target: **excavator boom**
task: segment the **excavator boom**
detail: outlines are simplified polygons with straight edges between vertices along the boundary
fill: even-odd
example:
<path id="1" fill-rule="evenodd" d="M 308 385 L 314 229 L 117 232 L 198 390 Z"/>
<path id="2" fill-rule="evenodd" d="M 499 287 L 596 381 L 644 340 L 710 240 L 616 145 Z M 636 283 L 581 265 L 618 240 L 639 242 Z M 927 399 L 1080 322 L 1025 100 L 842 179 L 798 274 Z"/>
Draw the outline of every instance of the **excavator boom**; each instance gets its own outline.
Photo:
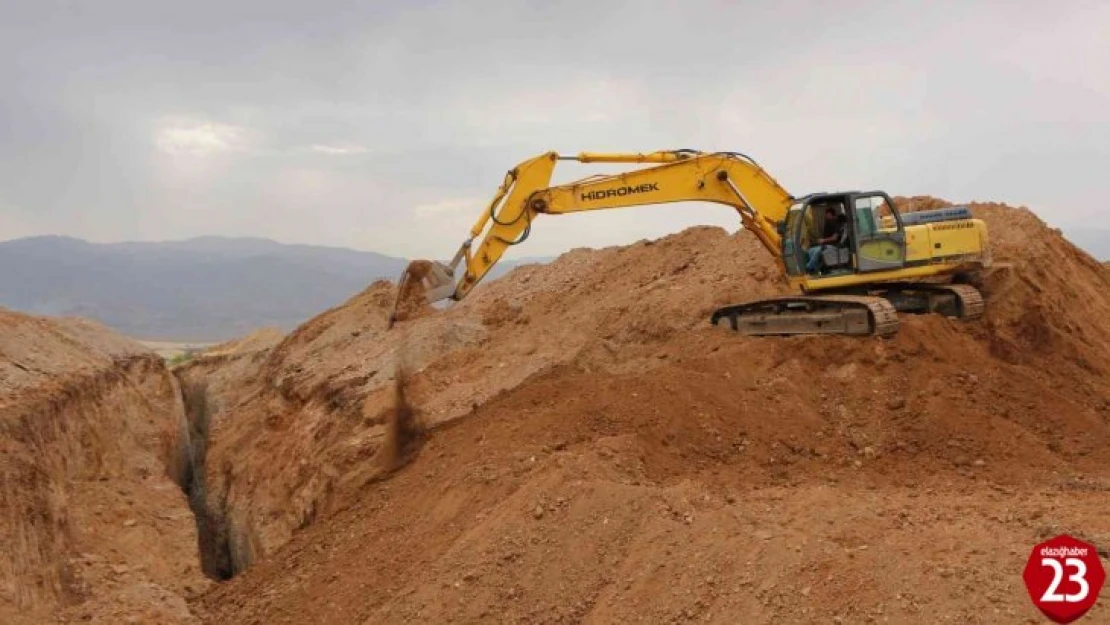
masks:
<path id="1" fill-rule="evenodd" d="M 461 300 L 479 283 L 509 247 L 523 242 L 529 236 L 533 221 L 540 214 L 558 214 L 680 202 L 712 202 L 733 207 L 739 214 L 742 224 L 756 235 L 772 255 L 779 256 L 780 244 L 776 223 L 782 220 L 793 199 L 771 176 L 748 157 L 733 153 L 705 153 L 682 150 L 648 153 L 581 153 L 575 156 L 563 156 L 549 152 L 525 161 L 510 170 L 491 201 L 470 230 L 470 234 L 449 263 L 416 264 L 401 279 L 405 284 L 414 279 L 422 281 L 429 302 L 447 299 Z M 559 186 L 549 186 L 557 162 L 566 160 L 588 163 L 617 163 L 650 164 L 654 166 L 615 175 L 594 176 Z M 456 276 L 461 263 L 462 273 Z"/>

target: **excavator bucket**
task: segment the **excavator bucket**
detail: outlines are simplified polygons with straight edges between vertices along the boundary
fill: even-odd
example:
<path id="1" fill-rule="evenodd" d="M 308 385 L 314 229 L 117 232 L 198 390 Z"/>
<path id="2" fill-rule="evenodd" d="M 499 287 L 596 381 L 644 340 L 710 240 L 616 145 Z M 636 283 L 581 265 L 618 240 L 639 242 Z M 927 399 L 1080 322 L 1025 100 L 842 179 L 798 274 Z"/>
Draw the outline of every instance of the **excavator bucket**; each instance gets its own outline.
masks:
<path id="1" fill-rule="evenodd" d="M 397 297 L 387 325 L 390 329 L 398 319 L 398 315 L 410 310 L 451 298 L 455 292 L 455 283 L 452 270 L 446 265 L 438 261 L 419 260 L 410 262 L 399 279 Z"/>

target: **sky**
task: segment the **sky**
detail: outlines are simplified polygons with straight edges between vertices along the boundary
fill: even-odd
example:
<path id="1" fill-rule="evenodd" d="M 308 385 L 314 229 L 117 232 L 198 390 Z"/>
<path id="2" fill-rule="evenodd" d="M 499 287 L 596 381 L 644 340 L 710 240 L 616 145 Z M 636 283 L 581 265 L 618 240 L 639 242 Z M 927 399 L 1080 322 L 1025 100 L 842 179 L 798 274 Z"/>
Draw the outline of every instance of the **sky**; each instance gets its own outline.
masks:
<path id="1" fill-rule="evenodd" d="M 1101 227 L 1109 214 L 1099 195 L 1110 162 L 1110 4 L 1103 2 L 861 2 L 617 1 L 501 2 L 216 0 L 0 0 L 0 240 L 43 234 L 67 235 L 100 242 L 179 239 L 202 235 L 263 236 L 285 242 L 342 246 L 408 257 L 450 258 L 511 167 L 542 152 L 634 152 L 681 148 L 748 153 L 795 195 L 836 189 L 882 189 L 893 195 L 931 194 L 958 202 L 988 200 L 1028 206 L 1056 227 Z M 540 216 L 529 239 L 507 257 L 556 255 L 573 248 L 624 244 L 703 224 L 738 229 L 734 212 L 712 204 L 679 204 L 560 216 Z M 616 169 L 560 163 L 556 183 Z"/>

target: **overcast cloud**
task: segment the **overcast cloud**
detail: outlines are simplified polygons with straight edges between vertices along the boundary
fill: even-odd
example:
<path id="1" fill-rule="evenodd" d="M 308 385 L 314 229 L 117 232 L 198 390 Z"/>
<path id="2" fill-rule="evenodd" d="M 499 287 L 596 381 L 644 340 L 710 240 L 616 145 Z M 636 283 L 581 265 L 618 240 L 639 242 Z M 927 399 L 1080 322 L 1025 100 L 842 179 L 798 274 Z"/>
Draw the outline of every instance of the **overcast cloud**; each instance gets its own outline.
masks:
<path id="1" fill-rule="evenodd" d="M 1055 225 L 1082 224 L 1108 215 L 1100 193 L 1110 162 L 1110 5 L 1100 2 L 677 2 L 305 1 L 0 0 L 0 240 L 51 232 L 102 241 L 176 239 L 207 234 L 267 236 L 286 242 L 340 245 L 406 256 L 449 257 L 510 167 L 542 151 L 647 151 L 672 148 L 739 151 L 752 155 L 793 193 L 850 188 L 882 188 L 893 194 L 931 194 L 957 201 L 996 200 L 1028 205 Z M 663 235 L 698 223 L 737 227 L 729 210 L 711 205 L 674 205 L 544 219 L 517 255 L 542 255 Z M 559 182 L 607 169 L 566 165 L 556 172 Z"/>

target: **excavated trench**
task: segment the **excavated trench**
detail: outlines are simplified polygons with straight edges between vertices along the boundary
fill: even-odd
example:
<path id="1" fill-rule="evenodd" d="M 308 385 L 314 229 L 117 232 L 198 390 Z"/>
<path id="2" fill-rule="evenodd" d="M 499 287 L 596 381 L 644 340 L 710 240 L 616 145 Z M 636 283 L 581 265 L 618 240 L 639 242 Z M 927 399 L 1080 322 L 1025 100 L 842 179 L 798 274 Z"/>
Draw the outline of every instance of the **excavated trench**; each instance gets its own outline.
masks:
<path id="1" fill-rule="evenodd" d="M 256 552 L 256 537 L 250 528 L 229 504 L 230 476 L 210 472 L 208 455 L 214 409 L 208 385 L 202 374 L 178 368 L 172 372 L 178 386 L 184 417 L 178 436 L 179 443 L 174 458 L 177 465 L 174 480 L 185 495 L 195 520 L 199 561 L 202 572 L 209 578 L 218 582 L 230 580 L 251 566 Z M 426 433 L 406 396 L 405 389 L 408 373 L 398 366 L 392 409 L 387 417 L 385 436 L 377 456 L 382 479 L 406 464 L 423 443 Z M 209 483 L 214 476 L 220 481 Z"/>
<path id="2" fill-rule="evenodd" d="M 225 581 L 244 571 L 248 564 L 229 518 L 225 489 L 214 500 L 210 496 L 206 467 L 211 421 L 211 407 L 206 383 L 189 379 L 175 370 L 184 409 L 186 431 L 182 433 L 181 449 L 179 455 L 182 465 L 178 484 L 186 496 L 196 522 L 199 558 L 202 572 L 212 580 Z"/>

